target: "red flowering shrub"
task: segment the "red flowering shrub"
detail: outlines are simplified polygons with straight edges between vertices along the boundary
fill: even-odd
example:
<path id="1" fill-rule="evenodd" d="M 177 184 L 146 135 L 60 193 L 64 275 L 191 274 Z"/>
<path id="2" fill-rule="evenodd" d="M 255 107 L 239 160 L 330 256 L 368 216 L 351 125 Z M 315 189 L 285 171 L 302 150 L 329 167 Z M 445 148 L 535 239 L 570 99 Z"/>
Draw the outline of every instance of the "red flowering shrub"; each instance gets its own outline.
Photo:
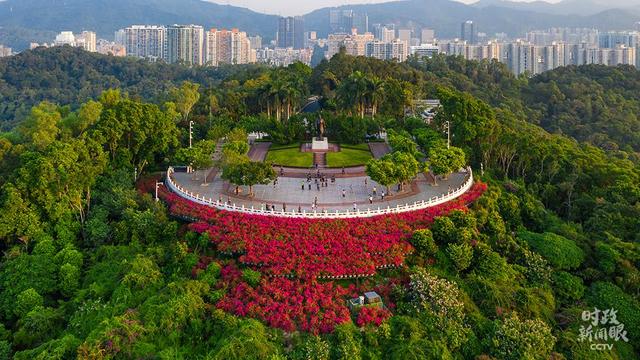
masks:
<path id="1" fill-rule="evenodd" d="M 232 314 L 260 319 L 269 325 L 287 331 L 302 330 L 317 334 L 331 332 L 336 325 L 350 321 L 350 314 L 345 302 L 356 289 L 352 285 L 348 290 L 331 282 L 319 282 L 318 279 L 338 279 L 372 276 L 379 269 L 402 266 L 406 255 L 413 251 L 407 240 L 416 229 L 428 227 L 436 217 L 445 215 L 454 210 L 464 210 L 486 190 L 486 185 L 478 182 L 470 191 L 453 201 L 419 211 L 366 218 L 346 219 L 298 219 L 253 215 L 218 210 L 214 208 L 193 203 L 161 188 L 160 195 L 167 204 L 172 215 L 192 222 L 188 227 L 194 232 L 207 234 L 220 252 L 238 255 L 239 262 L 261 272 L 264 276 L 255 288 L 242 281 L 242 272 L 233 265 L 223 267 L 220 273 L 223 280 L 219 285 L 227 289 L 227 293 L 216 306 Z M 359 314 L 356 322 L 360 326 L 371 324 L 379 325 L 391 315 L 389 310 L 365 308 Z M 390 292 L 391 284 L 381 287 L 371 286 L 387 298 Z M 205 268 L 211 259 L 206 259 L 197 265 L 197 271 Z"/>
<path id="2" fill-rule="evenodd" d="M 283 218 L 222 211 L 187 201 L 174 194 L 162 190 L 161 195 L 169 203 L 171 214 L 195 222 L 190 225 L 191 230 L 200 233 L 206 232 L 221 252 L 240 255 L 239 261 L 269 276 L 284 276 L 302 278 L 337 279 L 372 276 L 377 269 L 402 266 L 405 256 L 413 251 L 407 240 L 414 230 L 430 225 L 435 217 L 445 215 L 454 210 L 466 210 L 466 204 L 475 200 L 487 187 L 483 184 L 476 184 L 470 191 L 453 201 L 437 206 L 414 212 L 387 215 L 370 218 L 338 219 L 331 220 Z"/>
<path id="3" fill-rule="evenodd" d="M 263 321 L 270 326 L 278 328 L 291 332 L 297 329 L 315 334 L 332 332 L 336 325 L 350 321 L 350 313 L 346 305 L 345 300 L 348 290 L 331 282 L 323 283 L 313 280 L 290 280 L 285 278 L 263 279 L 257 287 L 253 288 L 241 281 L 241 272 L 233 266 L 227 266 L 221 270 L 223 285 L 230 289 L 226 296 L 218 302 L 217 307 L 235 315 L 252 317 Z"/>
<path id="4" fill-rule="evenodd" d="M 372 324 L 378 326 L 388 319 L 392 315 L 390 311 L 384 308 L 363 306 L 359 311 L 356 323 L 359 327 L 363 327 L 367 325 Z"/>

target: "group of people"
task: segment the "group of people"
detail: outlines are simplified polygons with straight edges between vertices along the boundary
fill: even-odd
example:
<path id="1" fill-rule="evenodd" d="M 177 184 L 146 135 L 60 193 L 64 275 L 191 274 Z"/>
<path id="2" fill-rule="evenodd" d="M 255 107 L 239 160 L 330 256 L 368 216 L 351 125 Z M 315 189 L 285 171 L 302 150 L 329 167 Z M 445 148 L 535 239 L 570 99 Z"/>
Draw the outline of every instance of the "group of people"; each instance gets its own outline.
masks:
<path id="1" fill-rule="evenodd" d="M 307 174 L 306 185 L 306 189 L 311 190 L 312 186 L 312 179 L 314 180 L 315 186 L 318 192 L 322 188 L 329 186 L 329 179 L 323 174 L 318 170 L 315 175 L 315 177 L 310 173 Z M 305 189 L 305 182 L 301 180 L 301 190 L 304 191 Z M 336 180 L 334 174 L 330 179 L 331 183 L 335 183 Z"/>

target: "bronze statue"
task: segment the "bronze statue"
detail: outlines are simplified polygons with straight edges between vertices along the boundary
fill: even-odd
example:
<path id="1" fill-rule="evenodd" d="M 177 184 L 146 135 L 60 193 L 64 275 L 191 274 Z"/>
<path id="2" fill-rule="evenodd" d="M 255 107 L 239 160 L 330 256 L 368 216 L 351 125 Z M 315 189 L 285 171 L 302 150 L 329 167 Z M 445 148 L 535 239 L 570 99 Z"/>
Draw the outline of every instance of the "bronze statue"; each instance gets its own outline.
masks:
<path id="1" fill-rule="evenodd" d="M 320 140 L 324 139 L 325 129 L 325 122 L 324 120 L 320 115 L 317 122 L 317 124 L 319 132 L 319 138 Z"/>

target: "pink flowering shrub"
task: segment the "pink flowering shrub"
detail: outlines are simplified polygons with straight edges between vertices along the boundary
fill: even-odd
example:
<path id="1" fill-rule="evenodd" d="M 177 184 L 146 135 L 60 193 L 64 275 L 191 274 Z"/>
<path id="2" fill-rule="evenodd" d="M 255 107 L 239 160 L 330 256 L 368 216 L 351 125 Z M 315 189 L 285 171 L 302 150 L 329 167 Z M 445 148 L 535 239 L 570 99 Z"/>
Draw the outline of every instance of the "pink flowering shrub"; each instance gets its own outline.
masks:
<path id="1" fill-rule="evenodd" d="M 392 315 L 390 311 L 384 308 L 372 307 L 365 306 L 360 309 L 357 318 L 356 323 L 359 327 L 363 327 L 372 324 L 376 326 L 380 325 Z"/>
<path id="2" fill-rule="evenodd" d="M 190 221 L 189 230 L 199 233 L 207 233 L 219 252 L 237 256 L 240 263 L 264 274 L 258 286 L 252 287 L 242 281 L 242 273 L 234 264 L 223 267 L 220 273 L 223 280 L 219 285 L 227 290 L 226 295 L 217 303 L 217 307 L 235 315 L 260 319 L 270 326 L 288 331 L 301 330 L 316 334 L 331 332 L 336 325 L 350 321 L 350 313 L 345 301 L 361 290 L 352 286 L 347 289 L 332 282 L 323 282 L 319 280 L 342 279 L 373 276 L 380 269 L 402 267 L 405 257 L 414 250 L 407 240 L 415 230 L 428 227 L 436 217 L 446 215 L 454 210 L 467 210 L 467 205 L 482 195 L 486 189 L 486 184 L 478 183 L 469 191 L 454 201 L 419 211 L 368 218 L 348 219 L 297 219 L 263 216 L 224 211 L 190 202 L 162 188 L 159 194 L 167 204 L 172 215 Z M 392 315 L 388 309 L 365 308 L 359 312 L 356 322 L 359 326 L 378 325 Z M 391 286 L 378 287 L 374 285 L 368 289 L 376 289 L 387 299 Z M 214 259 L 201 259 L 194 273 L 201 271 Z"/>
<path id="3" fill-rule="evenodd" d="M 218 302 L 217 307 L 227 312 L 240 316 L 246 316 L 264 321 L 267 325 L 291 332 L 298 330 L 309 332 L 315 334 L 332 332 L 336 325 L 350 321 L 350 313 L 346 305 L 345 300 L 348 290 L 331 282 L 322 283 L 315 280 L 292 280 L 284 278 L 263 279 L 258 287 L 252 288 L 240 279 L 241 275 L 235 266 L 224 267 L 221 273 L 223 277 L 223 284 L 229 288 L 229 292 L 222 300 Z"/>

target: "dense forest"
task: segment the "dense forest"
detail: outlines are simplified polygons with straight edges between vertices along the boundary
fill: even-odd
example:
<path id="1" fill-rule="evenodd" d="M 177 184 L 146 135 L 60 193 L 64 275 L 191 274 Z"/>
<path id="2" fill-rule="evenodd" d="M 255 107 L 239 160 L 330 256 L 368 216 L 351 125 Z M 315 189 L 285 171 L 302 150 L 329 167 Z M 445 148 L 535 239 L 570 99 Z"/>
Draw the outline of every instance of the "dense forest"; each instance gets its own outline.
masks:
<path id="1" fill-rule="evenodd" d="M 0 86 L 6 131 L 0 138 L 0 236 L 3 255 L 0 265 L 0 359 L 132 359 L 244 359 L 635 359 L 640 352 L 640 178 L 637 111 L 640 77 L 634 68 L 581 67 L 560 69 L 529 79 L 515 77 L 497 62 L 468 62 L 452 56 L 397 63 L 340 54 L 312 69 L 299 63 L 286 68 L 242 67 L 195 69 L 99 56 L 65 48 L 33 51 L 0 61 Z M 176 162 L 188 143 L 188 122 L 195 121 L 195 141 L 220 139 L 244 131 L 266 131 L 276 142 L 288 143 L 305 136 L 299 110 L 309 95 L 320 95 L 329 133 L 340 134 L 345 142 L 358 142 L 380 127 L 401 135 L 407 148 L 430 155 L 442 142 L 443 123 L 451 123 L 452 145 L 460 150 L 488 188 L 468 209 L 436 217 L 428 228 L 416 230 L 407 239 L 415 249 L 404 267 L 380 272 L 374 278 L 355 282 L 359 288 L 378 281 L 389 285 L 383 295 L 393 309 L 384 319 L 346 321 L 333 328 L 311 331 L 256 320 L 255 310 L 231 315 L 229 297 L 234 289 L 228 278 L 237 273 L 246 292 L 279 291 L 258 268 L 228 266 L 236 260 L 151 196 L 158 171 Z M 610 351 L 594 351 L 581 335 L 593 319 L 584 319 L 583 311 L 615 309 L 616 321 L 625 327 Z M 438 98 L 443 105 L 431 125 L 405 114 L 414 98 Z M 317 292 L 337 292 L 331 282 L 315 281 L 310 285 Z M 381 221 L 374 226 L 399 226 L 393 221 Z"/>

